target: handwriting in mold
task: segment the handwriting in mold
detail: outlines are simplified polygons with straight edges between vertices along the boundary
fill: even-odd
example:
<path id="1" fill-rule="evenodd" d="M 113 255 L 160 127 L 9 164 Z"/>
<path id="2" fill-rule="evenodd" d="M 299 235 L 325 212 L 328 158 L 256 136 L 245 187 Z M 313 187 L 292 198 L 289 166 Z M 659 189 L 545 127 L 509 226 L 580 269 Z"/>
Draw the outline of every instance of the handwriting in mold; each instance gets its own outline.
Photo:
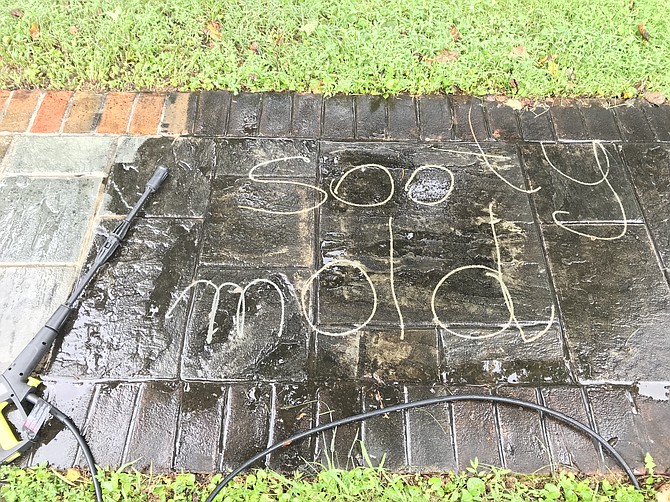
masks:
<path id="1" fill-rule="evenodd" d="M 305 320 L 315 332 L 329 336 L 345 336 L 354 334 L 365 328 L 376 315 L 379 300 L 376 288 L 365 267 L 360 261 L 339 258 L 325 264 L 310 276 L 300 288 L 300 302 Z M 288 211 L 283 211 L 239 205 L 243 209 L 273 214 L 298 214 L 315 210 L 322 205 L 331 197 L 346 205 L 365 208 L 382 206 L 390 201 L 395 194 L 395 182 L 388 168 L 380 164 L 365 164 L 353 167 L 340 176 L 339 180 L 331 180 L 327 191 L 315 186 L 295 181 L 259 178 L 256 173 L 257 169 L 275 163 L 298 159 L 309 162 L 309 158 L 296 156 L 271 160 L 255 165 L 250 171 L 248 176 L 251 181 L 261 183 L 282 183 L 310 189 L 321 194 L 321 200 L 312 206 Z M 369 287 L 372 304 L 368 317 L 361 323 L 341 332 L 327 331 L 313 322 L 309 313 L 311 285 L 325 272 L 334 267 L 350 267 L 358 270 Z M 479 270 L 496 281 L 501 291 L 509 316 L 506 322 L 502 323 L 499 330 L 483 337 L 497 336 L 514 326 L 524 342 L 530 342 L 546 334 L 553 325 L 555 318 L 555 308 L 552 303 L 550 318 L 543 330 L 532 336 L 526 333 L 516 316 L 514 302 L 504 277 L 500 255 L 500 245 L 494 225 L 501 220 L 495 219 L 492 202 L 489 206 L 489 219 L 495 250 L 496 268 L 479 265 L 468 265 L 457 268 L 444 275 L 433 289 L 430 302 L 434 323 L 452 335 L 464 338 L 480 338 L 455 331 L 437 312 L 436 299 L 441 288 L 457 274 L 466 270 Z M 214 295 L 208 316 L 209 321 L 206 341 L 209 345 L 218 331 L 215 316 L 219 306 L 221 291 L 227 287 L 229 292 L 239 295 L 233 326 L 236 336 L 244 337 L 245 301 L 248 290 L 259 283 L 267 283 L 275 289 L 281 304 L 281 315 L 279 325 L 279 334 L 284 330 L 286 299 L 278 285 L 267 279 L 255 279 L 243 287 L 237 283 L 225 282 L 217 286 L 212 281 L 201 279 L 194 282 L 181 292 L 167 313 L 169 317 L 178 303 L 187 298 L 188 292 L 199 284 L 214 288 Z M 420 205 L 433 206 L 446 202 L 454 188 L 454 173 L 444 165 L 426 164 L 418 167 L 412 172 L 404 186 L 404 191 L 410 200 Z M 378 202 L 353 202 L 342 196 L 340 190 L 343 183 L 353 172 L 380 169 L 389 179 L 388 195 Z M 433 200 L 423 200 L 417 196 L 417 190 L 414 182 L 418 173 L 433 169 L 446 173 L 449 179 L 448 186 L 441 195 Z M 405 322 L 395 289 L 395 266 L 393 218 L 388 217 L 389 245 L 389 272 L 392 299 L 398 315 L 401 341 L 405 336 Z M 480 148 L 480 156 L 486 159 L 487 155 Z M 533 193 L 538 189 L 526 192 Z"/>

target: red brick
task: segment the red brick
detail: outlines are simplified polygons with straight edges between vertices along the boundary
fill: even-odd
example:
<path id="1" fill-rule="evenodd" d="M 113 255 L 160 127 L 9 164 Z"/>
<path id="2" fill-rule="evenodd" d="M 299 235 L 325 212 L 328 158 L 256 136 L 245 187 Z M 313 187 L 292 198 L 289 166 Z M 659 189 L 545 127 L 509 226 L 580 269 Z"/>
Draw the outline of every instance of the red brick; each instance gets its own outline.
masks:
<path id="1" fill-rule="evenodd" d="M 40 95 L 40 91 L 17 90 L 12 93 L 6 113 L 0 122 L 0 130 L 12 132 L 23 132 L 27 130 L 31 118 L 33 114 Z"/>
<path id="2" fill-rule="evenodd" d="M 161 126 L 161 133 L 169 135 L 182 135 L 187 134 L 191 131 L 193 110 L 194 106 L 191 102 L 195 96 L 189 93 L 170 93 L 166 100 L 165 109 Z"/>
<path id="3" fill-rule="evenodd" d="M 2 113 L 5 103 L 9 97 L 10 93 L 10 91 L 4 90 L 0 90 L 0 120 L 2 117 Z"/>
<path id="4" fill-rule="evenodd" d="M 37 133 L 55 133 L 60 131 L 61 124 L 70 99 L 73 93 L 69 91 L 51 91 L 46 93 L 42 101 L 32 126 L 31 131 Z"/>
<path id="5" fill-rule="evenodd" d="M 104 95 L 85 92 L 77 92 L 74 97 L 70 111 L 63 127 L 63 132 L 70 133 L 83 133 L 92 132 L 95 128 L 101 103 Z"/>
<path id="6" fill-rule="evenodd" d="M 134 109 L 132 118 L 130 123 L 129 130 L 130 134 L 149 135 L 156 135 L 161 118 L 165 96 L 160 94 L 146 93 L 142 93 L 139 97 Z"/>
<path id="7" fill-rule="evenodd" d="M 101 118 L 96 131 L 100 133 L 121 134 L 126 132 L 132 108 L 136 95 L 135 93 L 109 93 L 106 96 Z"/>

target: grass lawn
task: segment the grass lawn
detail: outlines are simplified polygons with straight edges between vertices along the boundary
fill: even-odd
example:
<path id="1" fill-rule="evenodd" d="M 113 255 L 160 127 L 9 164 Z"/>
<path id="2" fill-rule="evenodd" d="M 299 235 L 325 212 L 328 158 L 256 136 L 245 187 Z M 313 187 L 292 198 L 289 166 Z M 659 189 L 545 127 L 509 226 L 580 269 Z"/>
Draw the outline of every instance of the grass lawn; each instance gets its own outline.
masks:
<path id="1" fill-rule="evenodd" d="M 379 468 L 359 468 L 349 471 L 330 469 L 311 476 L 300 475 L 286 476 L 270 471 L 262 470 L 235 478 L 215 499 L 219 502 L 258 501 L 310 502 L 315 501 L 404 501 L 408 502 L 435 501 L 512 501 L 516 502 L 539 501 L 599 502 L 608 501 L 631 502 L 664 501 L 670 492 L 669 478 L 650 475 L 640 481 L 643 490 L 637 491 L 619 477 L 589 478 L 565 472 L 551 476 L 530 476 L 514 475 L 507 471 L 473 465 L 466 473 L 434 476 L 417 474 L 394 474 Z M 179 474 L 175 476 L 146 475 L 130 470 L 106 472 L 101 482 L 104 498 L 111 501 L 188 502 L 204 501 L 221 477 L 220 473 L 213 477 L 198 477 L 192 474 Z M 13 502 L 91 501 L 93 493 L 90 482 L 76 469 L 60 472 L 44 467 L 25 470 L 15 467 L 0 467 L 0 501 Z"/>
<path id="2" fill-rule="evenodd" d="M 667 0 L 169 0 L 0 0 L 0 88 L 12 89 L 28 87 L 107 90 L 200 90 L 205 89 L 310 91 L 324 93 L 371 93 L 387 95 L 401 93 L 465 92 L 477 95 L 496 93 L 529 97 L 550 96 L 630 96 L 650 90 L 670 95 L 670 18 Z"/>

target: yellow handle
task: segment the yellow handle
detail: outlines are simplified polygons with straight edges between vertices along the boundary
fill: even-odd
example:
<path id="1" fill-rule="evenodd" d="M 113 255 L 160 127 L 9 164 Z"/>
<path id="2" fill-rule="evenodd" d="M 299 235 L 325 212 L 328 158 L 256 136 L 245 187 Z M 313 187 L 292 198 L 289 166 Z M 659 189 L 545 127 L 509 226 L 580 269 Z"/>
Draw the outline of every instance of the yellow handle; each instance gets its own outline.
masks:
<path id="1" fill-rule="evenodd" d="M 16 446 L 20 443 L 14 434 L 6 419 L 2 413 L 3 409 L 7 406 L 8 402 L 2 402 L 0 405 L 0 447 L 6 451 Z M 6 459 L 6 462 L 10 462 L 19 456 L 21 454 L 17 453 Z"/>

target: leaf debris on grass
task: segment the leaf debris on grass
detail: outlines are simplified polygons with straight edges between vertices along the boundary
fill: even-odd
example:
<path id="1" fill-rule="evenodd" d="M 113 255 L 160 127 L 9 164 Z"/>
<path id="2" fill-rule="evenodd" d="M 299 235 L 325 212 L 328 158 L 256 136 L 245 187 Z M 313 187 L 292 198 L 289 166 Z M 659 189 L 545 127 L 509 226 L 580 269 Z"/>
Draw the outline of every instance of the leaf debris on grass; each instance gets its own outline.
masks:
<path id="1" fill-rule="evenodd" d="M 0 89 L 35 88 L 107 91 L 112 90 L 194 91 L 216 89 L 260 91 L 285 91 L 392 95 L 404 92 L 415 94 L 460 91 L 475 95 L 498 94 L 526 97 L 557 96 L 620 96 L 629 91 L 670 93 L 670 16 L 662 16 L 668 0 L 646 0 L 629 9 L 628 1 L 600 0 L 595 4 L 581 0 L 520 0 L 513 2 L 482 0 L 455 0 L 447 5 L 439 0 L 195 0 L 101 0 L 97 2 L 46 2 L 42 0 L 23 0 L 18 10 L 15 0 L 0 0 Z M 545 56 L 559 54 L 560 60 L 537 65 Z M 635 88 L 637 82 L 646 82 L 643 90 Z"/>

